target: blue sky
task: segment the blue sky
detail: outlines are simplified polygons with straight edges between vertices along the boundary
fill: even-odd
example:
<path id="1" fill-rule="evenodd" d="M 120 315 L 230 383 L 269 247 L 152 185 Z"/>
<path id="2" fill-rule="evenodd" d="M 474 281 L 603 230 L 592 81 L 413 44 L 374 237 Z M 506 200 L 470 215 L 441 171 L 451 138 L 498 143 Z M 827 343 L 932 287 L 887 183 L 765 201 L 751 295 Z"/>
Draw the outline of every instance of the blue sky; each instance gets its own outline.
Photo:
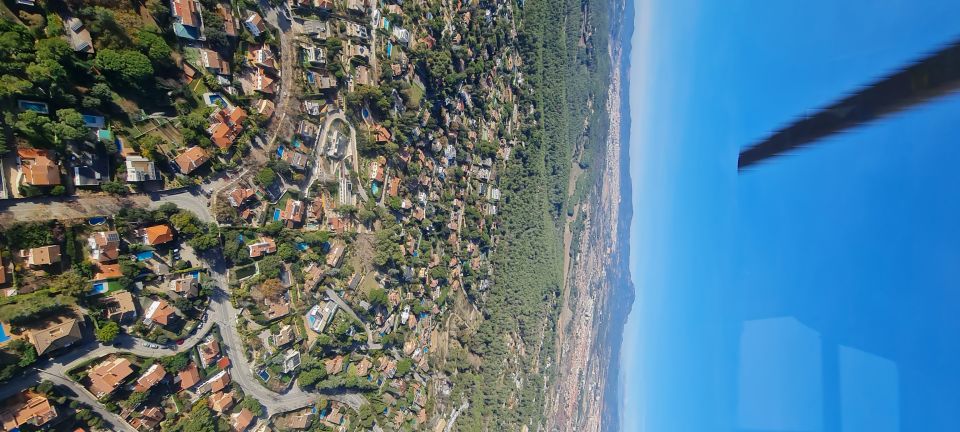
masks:
<path id="1" fill-rule="evenodd" d="M 623 353 L 624 430 L 673 431 L 960 431 L 960 272 L 960 199 L 956 199 L 960 176 L 960 96 L 950 96 L 895 117 L 851 131 L 738 176 L 735 163 L 739 149 L 759 139 L 808 110 L 815 109 L 960 36 L 960 2 L 913 0 L 752 1 L 638 0 L 630 92 L 632 110 L 631 153 L 635 215 L 631 236 L 631 264 L 638 297 L 628 325 Z"/>

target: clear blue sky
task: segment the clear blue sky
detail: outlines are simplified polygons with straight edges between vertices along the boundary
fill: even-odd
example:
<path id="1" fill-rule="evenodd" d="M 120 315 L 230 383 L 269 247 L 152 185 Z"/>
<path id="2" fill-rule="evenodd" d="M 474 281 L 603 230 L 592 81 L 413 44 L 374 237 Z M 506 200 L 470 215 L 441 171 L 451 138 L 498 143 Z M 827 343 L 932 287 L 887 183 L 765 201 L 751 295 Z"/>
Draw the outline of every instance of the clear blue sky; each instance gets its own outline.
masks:
<path id="1" fill-rule="evenodd" d="M 960 2 L 916 0 L 648 0 L 638 0 L 638 26 L 634 46 L 631 76 L 632 131 L 630 139 L 635 215 L 631 239 L 631 264 L 638 297 L 625 336 L 623 367 L 623 431 L 960 431 L 960 144 L 960 96 L 949 96 L 917 109 L 849 132 L 739 175 L 735 164 L 738 151 L 809 110 L 815 109 L 960 36 Z"/>

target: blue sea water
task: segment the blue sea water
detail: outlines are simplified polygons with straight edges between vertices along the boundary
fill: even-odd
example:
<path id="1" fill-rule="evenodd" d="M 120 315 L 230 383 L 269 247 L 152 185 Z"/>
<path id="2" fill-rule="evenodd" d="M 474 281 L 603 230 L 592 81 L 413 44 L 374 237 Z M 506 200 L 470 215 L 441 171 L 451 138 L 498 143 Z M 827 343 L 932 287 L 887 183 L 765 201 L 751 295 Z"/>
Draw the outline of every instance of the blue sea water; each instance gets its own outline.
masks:
<path id="1" fill-rule="evenodd" d="M 960 238 L 959 171 L 960 97 L 954 94 L 850 131 L 740 174 L 735 167 L 739 150 L 811 110 L 819 108 L 960 37 L 959 2 L 920 0 L 776 1 L 637 0 L 630 74 L 630 173 L 633 181 L 630 263 L 637 294 L 624 337 L 621 361 L 621 430 L 670 431 L 960 431 L 960 338 L 960 292 L 955 288 L 960 277 Z"/>

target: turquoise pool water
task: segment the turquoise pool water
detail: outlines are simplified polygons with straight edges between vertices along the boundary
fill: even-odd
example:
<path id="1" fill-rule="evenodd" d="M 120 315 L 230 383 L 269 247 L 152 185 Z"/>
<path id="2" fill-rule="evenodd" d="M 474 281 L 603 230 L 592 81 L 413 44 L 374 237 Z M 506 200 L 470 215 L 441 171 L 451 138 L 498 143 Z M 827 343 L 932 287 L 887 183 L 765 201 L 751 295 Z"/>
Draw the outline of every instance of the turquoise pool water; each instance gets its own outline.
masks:
<path id="1" fill-rule="evenodd" d="M 6 334 L 5 328 L 4 324 L 0 323 L 0 343 L 4 343 L 10 339 L 10 336 Z"/>
<path id="2" fill-rule="evenodd" d="M 298 243 L 297 246 L 298 249 L 302 251 L 305 251 L 309 249 L 309 245 L 306 243 Z"/>
<path id="3" fill-rule="evenodd" d="M 274 212 L 273 216 L 273 220 L 275 221 L 280 219 L 280 215 L 281 211 L 280 209 L 275 209 Z"/>
<path id="4" fill-rule="evenodd" d="M 98 283 L 94 283 L 91 290 L 89 295 L 95 295 L 102 294 L 106 293 L 109 289 L 108 285 L 105 283 L 100 282 Z"/>
<path id="5" fill-rule="evenodd" d="M 155 252 L 151 251 L 141 251 L 143 252 L 139 252 L 135 255 L 138 261 L 144 261 L 152 258 Z"/>
<path id="6" fill-rule="evenodd" d="M 374 195 L 379 195 L 380 187 L 378 183 L 379 182 L 373 182 L 371 185 L 371 190 Z"/>

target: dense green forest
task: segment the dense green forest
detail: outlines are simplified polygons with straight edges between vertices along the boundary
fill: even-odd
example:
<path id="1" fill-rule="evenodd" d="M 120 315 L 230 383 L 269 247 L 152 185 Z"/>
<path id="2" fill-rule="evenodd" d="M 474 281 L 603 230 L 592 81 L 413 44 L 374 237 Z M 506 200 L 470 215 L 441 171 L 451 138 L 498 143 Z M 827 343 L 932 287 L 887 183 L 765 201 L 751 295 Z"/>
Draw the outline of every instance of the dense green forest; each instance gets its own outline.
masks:
<path id="1" fill-rule="evenodd" d="M 608 16 L 610 5 L 596 0 L 546 0 L 526 2 L 521 8 L 517 48 L 523 61 L 522 71 L 532 92 L 520 92 L 521 111 L 535 106 L 533 118 L 527 120 L 517 139 L 523 144 L 517 147 L 500 180 L 505 199 L 501 214 L 501 236 L 493 256 L 494 282 L 482 303 L 485 319 L 468 347 L 484 359 L 479 372 L 457 375 L 456 386 L 472 401 L 469 410 L 461 415 L 457 425 L 459 430 L 520 430 L 523 424 L 536 431 L 543 415 L 545 387 L 553 377 L 553 371 L 547 368 L 555 358 L 555 328 L 562 283 L 562 233 L 565 208 L 581 198 L 580 193 L 568 199 L 567 189 L 573 163 L 587 169 L 577 182 L 596 182 L 598 174 L 592 163 L 604 147 L 608 125 L 605 108 L 610 72 L 610 61 L 607 49 L 609 33 Z M 557 25 L 564 25 L 564 31 L 557 31 Z"/>

